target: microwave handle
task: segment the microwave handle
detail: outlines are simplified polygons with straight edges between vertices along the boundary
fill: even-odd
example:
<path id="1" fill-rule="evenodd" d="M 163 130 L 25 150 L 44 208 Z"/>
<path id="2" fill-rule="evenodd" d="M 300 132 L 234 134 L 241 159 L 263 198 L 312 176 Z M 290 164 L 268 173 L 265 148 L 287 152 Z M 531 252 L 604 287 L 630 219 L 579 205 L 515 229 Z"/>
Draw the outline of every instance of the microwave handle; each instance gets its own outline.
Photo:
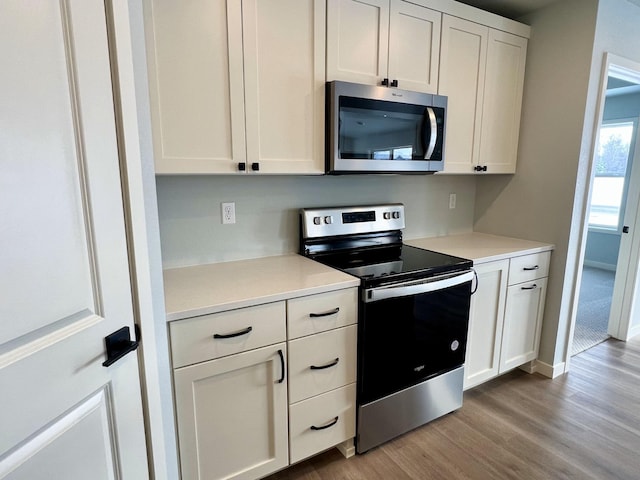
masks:
<path id="1" fill-rule="evenodd" d="M 426 107 L 425 120 L 429 122 L 430 128 L 429 143 L 424 156 L 424 160 L 430 160 L 435 148 L 437 142 L 438 132 L 436 117 L 434 110 L 430 107 Z"/>

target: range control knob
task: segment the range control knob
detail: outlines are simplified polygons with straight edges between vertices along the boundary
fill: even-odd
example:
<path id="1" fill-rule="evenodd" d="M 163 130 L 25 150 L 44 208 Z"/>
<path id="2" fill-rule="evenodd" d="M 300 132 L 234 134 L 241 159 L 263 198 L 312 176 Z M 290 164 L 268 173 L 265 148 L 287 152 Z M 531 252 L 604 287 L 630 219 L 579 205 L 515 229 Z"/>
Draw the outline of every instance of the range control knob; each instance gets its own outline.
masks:
<path id="1" fill-rule="evenodd" d="M 322 221 L 321 217 L 314 217 L 313 220 L 314 225 L 320 225 Z"/>
<path id="2" fill-rule="evenodd" d="M 383 213 L 383 217 L 385 220 L 389 220 L 391 217 L 391 213 L 389 212 L 385 212 Z"/>
<path id="3" fill-rule="evenodd" d="M 331 216 L 325 216 L 324 219 L 324 223 L 327 224 L 332 224 L 333 222 L 333 220 Z"/>
<path id="4" fill-rule="evenodd" d="M 400 217 L 400 213 L 399 211 L 396 211 L 392 212 L 392 217 L 395 219 L 399 219 Z"/>

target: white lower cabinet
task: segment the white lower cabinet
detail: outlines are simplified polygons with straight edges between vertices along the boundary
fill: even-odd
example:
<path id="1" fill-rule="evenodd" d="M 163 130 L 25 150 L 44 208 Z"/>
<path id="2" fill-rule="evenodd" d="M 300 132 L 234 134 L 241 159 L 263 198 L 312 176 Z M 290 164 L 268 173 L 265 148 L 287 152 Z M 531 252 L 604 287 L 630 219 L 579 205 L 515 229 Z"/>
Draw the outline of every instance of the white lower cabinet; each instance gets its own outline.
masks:
<path id="1" fill-rule="evenodd" d="M 180 448 L 180 461 L 183 480 L 236 479 L 255 479 L 276 471 L 288 465 L 288 443 L 287 384 L 283 367 L 286 363 L 286 344 L 282 343 L 177 369 L 174 374 L 177 423 Z"/>
<path id="2" fill-rule="evenodd" d="M 504 313 L 507 289 L 507 279 L 509 267 L 509 260 L 502 260 L 478 265 L 474 267 L 478 276 L 477 282 L 478 288 L 471 298 L 470 314 L 465 369 L 464 389 L 470 388 L 496 376 L 498 372 L 500 359 Z"/>
<path id="3" fill-rule="evenodd" d="M 290 462 L 294 463 L 327 449 L 355 436 L 355 382 L 348 385 L 291 405 L 289 410 L 290 414 Z"/>
<path id="4" fill-rule="evenodd" d="M 538 278 L 531 282 L 513 285 L 508 288 L 502 344 L 502 353 L 500 363 L 500 373 L 504 372 L 537 358 L 546 290 L 546 278 Z"/>
<path id="5" fill-rule="evenodd" d="M 170 324 L 171 349 L 173 365 L 176 415 L 182 480 L 258 479 L 305 458 L 352 439 L 355 435 L 355 401 L 357 322 L 357 287 L 175 321 Z"/>
<path id="6" fill-rule="evenodd" d="M 478 275 L 478 288 L 471 301 L 469 329 L 465 367 L 464 389 L 471 388 L 523 364 L 537 358 L 541 331 L 550 256 L 550 251 L 535 254 L 516 256 L 509 259 L 478 264 L 474 267 Z"/>

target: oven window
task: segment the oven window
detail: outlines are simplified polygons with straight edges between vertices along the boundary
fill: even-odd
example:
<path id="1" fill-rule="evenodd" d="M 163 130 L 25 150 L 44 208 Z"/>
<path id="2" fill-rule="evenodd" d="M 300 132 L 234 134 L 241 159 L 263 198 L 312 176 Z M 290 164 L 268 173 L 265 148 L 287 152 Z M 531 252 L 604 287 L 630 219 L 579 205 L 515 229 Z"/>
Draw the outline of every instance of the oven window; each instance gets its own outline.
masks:
<path id="1" fill-rule="evenodd" d="M 362 313 L 359 335 L 359 403 L 363 404 L 386 396 L 463 365 L 465 357 L 469 314 L 471 281 L 464 284 L 430 293 L 387 299 L 362 305 Z"/>
<path id="2" fill-rule="evenodd" d="M 424 125 L 425 107 L 415 105 L 376 100 L 347 97 L 341 96 L 340 100 L 339 113 L 339 137 L 338 146 L 340 157 L 346 159 L 401 160 L 424 160 L 425 144 L 429 142 L 424 137 Z"/>

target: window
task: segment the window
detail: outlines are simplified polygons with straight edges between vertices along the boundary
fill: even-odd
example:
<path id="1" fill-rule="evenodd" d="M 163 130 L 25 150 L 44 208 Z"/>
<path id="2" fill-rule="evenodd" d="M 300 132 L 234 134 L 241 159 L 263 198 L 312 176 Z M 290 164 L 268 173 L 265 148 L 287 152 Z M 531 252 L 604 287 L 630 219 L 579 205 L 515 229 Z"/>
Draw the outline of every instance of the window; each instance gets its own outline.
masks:
<path id="1" fill-rule="evenodd" d="M 634 121 L 605 122 L 600 129 L 599 145 L 595 160 L 595 174 L 592 188 L 589 218 L 589 226 L 612 231 L 619 231 L 623 220 L 628 173 L 630 169 L 629 159 L 636 126 Z"/>
<path id="2" fill-rule="evenodd" d="M 406 147 L 391 147 L 386 149 L 376 150 L 373 153 L 373 158 L 383 160 L 411 160 L 412 158 L 413 148 L 410 146 Z"/>

